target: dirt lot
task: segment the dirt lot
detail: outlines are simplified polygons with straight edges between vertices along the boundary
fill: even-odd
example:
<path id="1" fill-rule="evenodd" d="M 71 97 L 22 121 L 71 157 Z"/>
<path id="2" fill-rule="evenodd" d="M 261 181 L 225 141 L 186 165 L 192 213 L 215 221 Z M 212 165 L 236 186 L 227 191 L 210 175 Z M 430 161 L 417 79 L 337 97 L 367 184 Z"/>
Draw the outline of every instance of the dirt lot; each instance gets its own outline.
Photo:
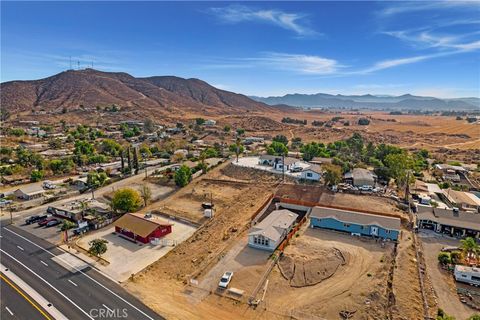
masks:
<path id="1" fill-rule="evenodd" d="M 220 302 L 221 307 L 217 308 L 216 298 L 211 295 L 200 301 L 190 293 L 184 293 L 184 286 L 191 275 L 196 278 L 214 266 L 220 257 L 228 252 L 235 245 L 243 241 L 240 235 L 247 229 L 251 217 L 255 212 L 268 198 L 277 185 L 277 177 L 269 174 L 262 174 L 255 171 L 239 170 L 228 164 L 222 164 L 164 201 L 160 201 L 162 211 L 166 208 L 167 213 L 190 219 L 202 220 L 201 202 L 209 199 L 205 194 L 213 193 L 213 199 L 216 209 L 216 214 L 214 218 L 205 222 L 190 239 L 180 244 L 162 258 L 135 277 L 134 281 L 128 283 L 126 287 L 141 298 L 145 302 L 160 313 L 170 319 L 223 319 L 231 317 L 229 307 L 236 311 L 238 307 L 231 303 Z M 186 301 L 190 301 L 191 308 L 186 308 Z M 177 205 L 175 212 L 168 209 Z M 188 211 L 194 209 L 198 211 Z"/>
<path id="2" fill-rule="evenodd" d="M 305 228 L 304 233 L 292 241 L 285 251 L 285 256 L 279 268 L 274 269 L 270 277 L 269 288 L 266 297 L 266 308 L 275 312 L 288 314 L 289 310 L 297 310 L 305 314 L 315 315 L 327 319 L 338 319 L 340 310 L 355 311 L 355 318 L 382 317 L 387 302 L 386 295 L 387 276 L 392 258 L 393 244 L 388 242 L 383 246 L 378 241 L 354 238 L 347 234 L 318 229 Z M 295 268 L 292 280 L 286 279 L 284 269 L 289 265 L 288 260 L 294 260 L 296 268 L 301 267 L 300 274 Z"/>
<path id="3" fill-rule="evenodd" d="M 456 319 L 466 319 L 475 313 L 474 310 L 462 303 L 461 303 L 456 291 L 457 286 L 464 287 L 456 282 L 451 274 L 441 268 L 440 268 L 437 257 L 442 247 L 449 246 L 459 246 L 459 241 L 455 239 L 452 239 L 440 236 L 431 232 L 420 232 L 420 237 L 426 262 L 427 271 L 431 279 L 438 301 L 439 307 L 445 310 L 448 314 L 456 317 Z"/>
<path id="4" fill-rule="evenodd" d="M 203 215 L 202 203 L 213 201 L 217 213 L 229 210 L 241 195 L 251 190 L 253 181 L 261 184 L 265 184 L 265 190 L 260 194 L 272 192 L 268 187 L 279 182 L 280 177 L 252 169 L 239 168 L 227 163 L 221 165 L 218 169 L 212 171 L 196 180 L 186 187 L 181 189 L 173 195 L 164 200 L 153 204 L 146 209 L 151 210 L 157 210 L 163 213 L 173 216 L 183 218 L 196 223 L 201 223 L 207 220 Z"/>

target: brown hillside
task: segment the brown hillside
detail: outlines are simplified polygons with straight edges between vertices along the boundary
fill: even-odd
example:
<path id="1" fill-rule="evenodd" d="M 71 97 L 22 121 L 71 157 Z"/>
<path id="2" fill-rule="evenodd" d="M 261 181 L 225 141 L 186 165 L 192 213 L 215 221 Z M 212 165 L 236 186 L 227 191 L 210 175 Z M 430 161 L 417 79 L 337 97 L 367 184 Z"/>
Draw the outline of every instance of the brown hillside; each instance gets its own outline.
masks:
<path id="1" fill-rule="evenodd" d="M 126 73 L 103 72 L 91 69 L 77 71 L 69 70 L 44 79 L 29 81 L 14 81 L 1 83 L 1 105 L 12 113 L 24 112 L 32 110 L 43 110 L 53 113 L 58 112 L 65 107 L 69 111 L 100 106 L 106 106 L 114 104 L 134 113 L 148 115 L 153 114 L 178 116 L 187 113 L 220 115 L 225 114 L 236 114 L 244 112 L 268 112 L 274 110 L 270 106 L 252 100 L 246 96 L 218 89 L 198 79 L 185 79 L 171 76 L 142 78 L 136 78 Z"/>

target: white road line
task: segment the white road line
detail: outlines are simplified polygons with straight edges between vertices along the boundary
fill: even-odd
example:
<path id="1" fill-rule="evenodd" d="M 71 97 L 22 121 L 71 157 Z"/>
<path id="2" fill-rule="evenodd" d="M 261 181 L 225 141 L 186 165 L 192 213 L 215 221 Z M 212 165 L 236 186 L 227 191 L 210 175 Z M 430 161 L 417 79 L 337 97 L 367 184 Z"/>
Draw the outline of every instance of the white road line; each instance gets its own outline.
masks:
<path id="1" fill-rule="evenodd" d="M 68 281 L 72 284 L 77 287 L 78 285 L 69 279 Z"/>
<path id="2" fill-rule="evenodd" d="M 10 314 L 12 317 L 14 315 L 12 311 L 6 306 L 5 307 L 5 308 Z"/>
<path id="3" fill-rule="evenodd" d="M 147 318 L 151 320 L 155 320 L 154 319 L 122 297 L 117 294 L 90 276 L 68 262 L 60 258 L 56 255 L 30 240 L 15 232 L 5 227 L 3 229 L 21 238 L 39 248 L 51 255 L 58 258 L 60 260 L 69 265 L 73 268 L 78 272 L 91 280 L 122 301 L 131 307 L 136 310 Z"/>
<path id="4" fill-rule="evenodd" d="M 108 311 L 112 312 L 115 311 L 104 304 L 101 305 L 106 308 Z"/>
<path id="5" fill-rule="evenodd" d="M 20 246 L 17 245 L 17 248 L 23 251 L 25 250 Z"/>
<path id="6" fill-rule="evenodd" d="M 89 314 L 64 294 L 39 275 L 32 270 L 30 268 L 2 249 L 0 249 L 0 253 L 1 252 L 8 256 L 26 269 L 54 290 L 72 304 L 89 318 L 89 319 L 94 320 L 94 318 L 89 315 Z"/>
<path id="7" fill-rule="evenodd" d="M 48 267 L 48 264 L 41 260 L 39 261 L 44 265 Z"/>
<path id="8" fill-rule="evenodd" d="M 18 276 L 9 269 L 0 263 L 0 268 L 3 274 L 8 278 L 26 293 L 41 306 L 44 310 L 48 310 L 48 312 L 54 319 L 59 320 L 67 320 L 69 319 L 65 316 L 39 293 Z"/>

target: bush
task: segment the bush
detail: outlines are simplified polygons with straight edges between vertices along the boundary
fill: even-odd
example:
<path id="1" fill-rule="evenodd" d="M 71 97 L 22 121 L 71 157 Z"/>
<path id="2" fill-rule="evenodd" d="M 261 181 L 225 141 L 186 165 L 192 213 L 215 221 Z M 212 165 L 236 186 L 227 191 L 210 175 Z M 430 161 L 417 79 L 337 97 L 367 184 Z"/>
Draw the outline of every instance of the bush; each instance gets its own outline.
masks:
<path id="1" fill-rule="evenodd" d="M 44 176 L 44 171 L 42 170 L 34 170 L 31 172 L 30 181 L 33 182 L 37 182 L 41 180 Z"/>
<path id="2" fill-rule="evenodd" d="M 438 256 L 438 260 L 440 264 L 445 265 L 446 265 L 451 263 L 451 257 L 449 253 L 445 252 L 440 252 Z"/>
<path id="3" fill-rule="evenodd" d="M 361 125 L 369 125 L 370 121 L 369 119 L 365 118 L 361 118 L 358 120 L 358 124 Z"/>

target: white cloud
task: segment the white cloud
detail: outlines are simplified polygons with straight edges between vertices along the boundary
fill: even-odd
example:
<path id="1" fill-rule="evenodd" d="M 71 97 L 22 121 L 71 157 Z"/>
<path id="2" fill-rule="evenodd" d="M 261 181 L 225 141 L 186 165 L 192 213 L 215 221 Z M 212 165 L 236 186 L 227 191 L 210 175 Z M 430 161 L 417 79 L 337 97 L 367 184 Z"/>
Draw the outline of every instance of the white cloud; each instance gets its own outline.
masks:
<path id="1" fill-rule="evenodd" d="M 209 11 L 221 19 L 222 21 L 230 23 L 238 23 L 248 21 L 258 21 L 272 24 L 287 30 L 293 31 L 300 36 L 306 36 L 319 34 L 312 30 L 301 22 L 305 18 L 305 14 L 295 13 L 290 13 L 273 9 L 266 10 L 256 9 L 241 5 L 229 5 L 231 6 L 212 8 Z"/>
<path id="2" fill-rule="evenodd" d="M 325 75 L 338 73 L 344 66 L 338 63 L 336 60 L 314 55 L 293 54 L 281 53 L 267 53 L 264 57 L 248 59 L 258 64 L 272 67 L 278 69 L 292 71 L 297 73 L 306 74 Z"/>
<path id="3" fill-rule="evenodd" d="M 402 2 L 396 1 L 388 2 L 387 6 L 378 13 L 382 16 L 389 16 L 411 12 L 416 12 L 430 10 L 449 10 L 457 8 L 458 9 L 476 9 L 480 8 L 480 2 L 476 1 L 445 0 L 447 1 L 410 1 Z"/>

